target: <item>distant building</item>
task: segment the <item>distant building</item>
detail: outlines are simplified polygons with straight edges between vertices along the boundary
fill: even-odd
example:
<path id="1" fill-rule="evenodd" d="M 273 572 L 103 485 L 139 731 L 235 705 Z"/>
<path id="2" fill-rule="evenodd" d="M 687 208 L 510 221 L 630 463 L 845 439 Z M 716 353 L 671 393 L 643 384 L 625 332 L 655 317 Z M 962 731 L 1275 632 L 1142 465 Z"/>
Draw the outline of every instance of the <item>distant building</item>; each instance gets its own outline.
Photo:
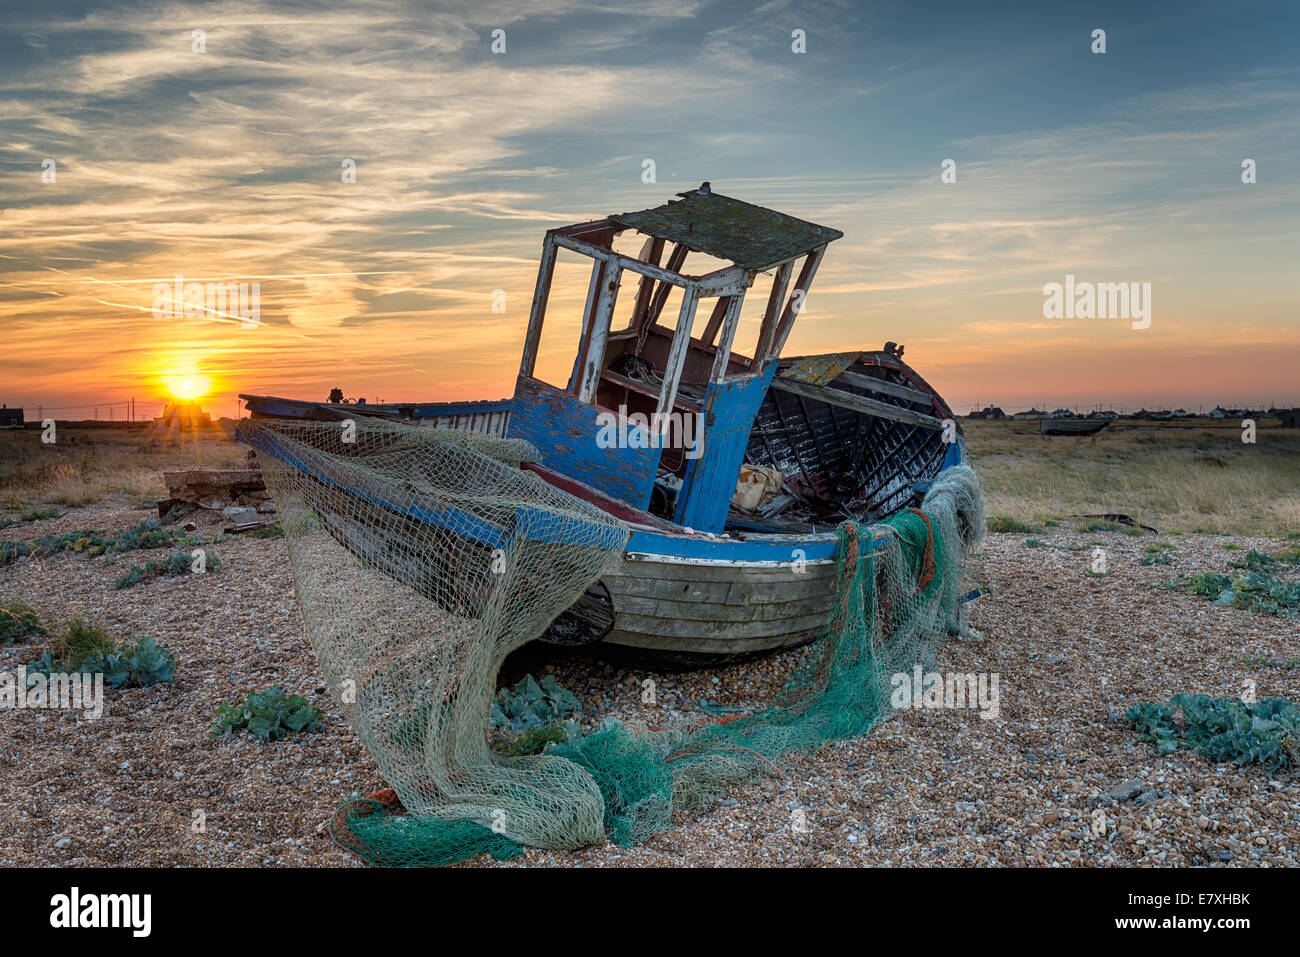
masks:
<path id="1" fill-rule="evenodd" d="M 177 400 L 167 403 L 159 417 L 153 420 L 146 433 L 146 443 L 162 445 L 188 438 L 200 438 L 211 433 L 213 426 L 209 413 L 203 410 L 196 401 Z"/>
<path id="2" fill-rule="evenodd" d="M 1047 414 L 1034 408 L 1029 410 L 1013 414 L 1012 419 L 1036 419 L 1044 417 Z"/>
<path id="3" fill-rule="evenodd" d="M 1006 418 L 1006 415 L 1002 409 L 998 407 L 994 407 L 990 405 L 981 410 L 971 412 L 968 418 L 975 419 L 980 419 L 1001 420 Z"/>
<path id="4" fill-rule="evenodd" d="M 1278 410 L 1278 416 L 1281 420 L 1282 427 L 1287 428 L 1295 428 L 1300 429 L 1300 409 L 1294 408 L 1285 410 Z"/>
<path id="5" fill-rule="evenodd" d="M 1209 417 L 1215 419 L 1224 419 L 1229 417 L 1229 412 L 1221 407 L 1217 407 L 1209 413 Z"/>
<path id="6" fill-rule="evenodd" d="M 15 408 L 11 409 L 6 406 L 0 406 L 0 428 L 13 429 L 22 429 L 24 424 L 23 408 Z"/>

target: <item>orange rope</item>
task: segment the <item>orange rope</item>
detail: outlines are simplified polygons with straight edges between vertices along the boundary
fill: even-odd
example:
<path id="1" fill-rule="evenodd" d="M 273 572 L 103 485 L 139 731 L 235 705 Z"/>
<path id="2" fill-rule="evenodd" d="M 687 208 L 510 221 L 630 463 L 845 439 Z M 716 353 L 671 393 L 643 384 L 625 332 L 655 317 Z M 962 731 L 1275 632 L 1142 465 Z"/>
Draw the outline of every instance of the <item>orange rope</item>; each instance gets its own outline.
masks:
<path id="1" fill-rule="evenodd" d="M 922 510 L 918 508 L 910 508 L 910 512 L 920 517 L 924 522 L 927 529 L 927 538 L 922 557 L 921 569 L 917 579 L 917 591 L 925 591 L 937 575 L 937 569 L 934 551 L 934 533 L 929 516 Z"/>

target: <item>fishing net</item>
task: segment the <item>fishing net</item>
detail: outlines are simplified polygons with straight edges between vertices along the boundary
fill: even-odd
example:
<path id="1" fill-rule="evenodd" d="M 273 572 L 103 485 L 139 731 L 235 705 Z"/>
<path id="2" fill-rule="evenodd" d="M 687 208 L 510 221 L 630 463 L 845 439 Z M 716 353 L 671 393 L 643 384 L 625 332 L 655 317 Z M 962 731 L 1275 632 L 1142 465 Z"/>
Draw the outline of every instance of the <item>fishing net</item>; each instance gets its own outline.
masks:
<path id="1" fill-rule="evenodd" d="M 626 526 L 511 464 L 537 456 L 525 443 L 466 433 L 427 431 L 379 420 L 356 419 L 339 422 L 241 423 L 241 433 L 258 451 L 265 481 L 278 508 L 309 640 L 356 733 L 407 811 L 426 825 L 405 825 L 413 849 L 427 843 L 441 859 L 456 858 L 463 843 L 476 854 L 485 840 L 498 836 L 541 847 L 574 847 L 603 839 L 604 799 L 590 775 L 570 761 L 547 755 L 508 758 L 491 751 L 486 735 L 497 671 L 507 654 L 538 635 L 619 557 L 629 534 Z M 381 827 L 363 810 L 350 817 L 361 829 Z"/>
<path id="2" fill-rule="evenodd" d="M 395 866 L 452 863 L 486 851 L 499 860 L 519 854 L 523 844 L 566 850 L 610 839 L 628 846 L 670 826 L 672 813 L 708 805 L 736 782 L 777 770 L 780 757 L 864 733 L 891 714 L 892 677 L 930 663 L 941 640 L 960 630 L 961 564 L 985 528 L 979 482 L 972 470 L 959 466 L 940 473 L 921 506 L 874 525 L 847 522 L 840 527 L 834 608 L 820 638 L 809 646 L 776 700 L 760 711 L 707 716 L 660 729 L 614 722 L 532 756 L 508 757 L 489 747 L 490 707 L 499 666 L 509 652 L 535 638 L 620 558 L 630 532 L 624 524 L 517 466 L 538 457 L 528 443 L 461 432 L 419 429 L 379 420 L 325 423 L 245 420 L 239 433 L 259 451 L 265 480 L 279 511 L 309 639 L 324 672 L 361 740 L 393 790 L 392 801 L 356 800 L 338 809 L 332 830 L 339 841 L 372 863 Z"/>

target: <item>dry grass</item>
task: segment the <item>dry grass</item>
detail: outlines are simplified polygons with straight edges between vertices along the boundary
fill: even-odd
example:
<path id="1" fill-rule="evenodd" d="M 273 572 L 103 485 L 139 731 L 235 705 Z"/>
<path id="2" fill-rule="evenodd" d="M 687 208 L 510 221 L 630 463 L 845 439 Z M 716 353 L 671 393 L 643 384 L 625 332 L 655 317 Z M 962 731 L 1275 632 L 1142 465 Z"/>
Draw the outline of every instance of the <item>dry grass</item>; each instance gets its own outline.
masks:
<path id="1" fill-rule="evenodd" d="M 1037 422 L 976 420 L 963 423 L 973 462 L 983 481 L 989 515 L 1037 525 L 1085 513 L 1121 512 L 1163 531 L 1272 536 L 1300 533 L 1300 431 L 1281 429 L 1274 420 L 1261 420 L 1255 445 L 1242 443 L 1240 423 L 1233 420 L 1178 422 L 1114 422 L 1094 437 L 1039 436 Z"/>
<path id="2" fill-rule="evenodd" d="M 134 508 L 167 496 L 161 477 L 162 469 L 188 464 L 235 465 L 245 456 L 246 448 L 226 439 L 207 439 L 162 449 L 146 447 L 143 430 L 125 427 L 84 429 L 61 425 L 57 444 L 43 444 L 38 429 L 0 434 L 0 508 L 16 511 L 49 504 L 70 507 L 86 507 L 111 498 Z"/>
<path id="3" fill-rule="evenodd" d="M 1300 533 L 1300 431 L 1281 429 L 1274 420 L 1262 420 L 1255 445 L 1242 444 L 1240 424 L 1234 421 L 1113 422 L 1098 435 L 1083 438 L 1039 436 L 1037 422 L 971 420 L 962 424 L 988 499 L 988 514 L 1002 519 L 1007 530 L 1020 524 L 1038 527 L 1082 513 L 1123 512 L 1162 531 L 1274 536 Z M 84 507 L 109 499 L 134 507 L 165 497 L 161 469 L 187 464 L 234 465 L 242 459 L 246 448 L 230 441 L 206 440 L 161 450 L 146 448 L 141 430 L 124 428 L 80 429 L 62 426 L 58 445 L 43 445 L 37 430 L 0 434 L 0 508 L 13 512 L 42 505 Z"/>

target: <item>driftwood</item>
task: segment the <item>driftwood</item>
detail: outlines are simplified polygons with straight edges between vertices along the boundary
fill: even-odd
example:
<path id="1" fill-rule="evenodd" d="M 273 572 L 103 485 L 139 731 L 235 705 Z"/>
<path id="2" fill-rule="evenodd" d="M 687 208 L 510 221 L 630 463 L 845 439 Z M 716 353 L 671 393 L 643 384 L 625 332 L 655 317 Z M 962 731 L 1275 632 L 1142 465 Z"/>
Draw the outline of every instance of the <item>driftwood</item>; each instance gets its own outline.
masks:
<path id="1" fill-rule="evenodd" d="M 164 517 L 179 505 L 216 511 L 222 511 L 231 506 L 238 506 L 266 514 L 274 513 L 274 505 L 263 481 L 261 470 L 257 467 L 235 468 L 223 468 L 188 467 L 166 470 L 161 474 L 169 492 L 168 498 L 158 501 L 159 517 Z"/>

